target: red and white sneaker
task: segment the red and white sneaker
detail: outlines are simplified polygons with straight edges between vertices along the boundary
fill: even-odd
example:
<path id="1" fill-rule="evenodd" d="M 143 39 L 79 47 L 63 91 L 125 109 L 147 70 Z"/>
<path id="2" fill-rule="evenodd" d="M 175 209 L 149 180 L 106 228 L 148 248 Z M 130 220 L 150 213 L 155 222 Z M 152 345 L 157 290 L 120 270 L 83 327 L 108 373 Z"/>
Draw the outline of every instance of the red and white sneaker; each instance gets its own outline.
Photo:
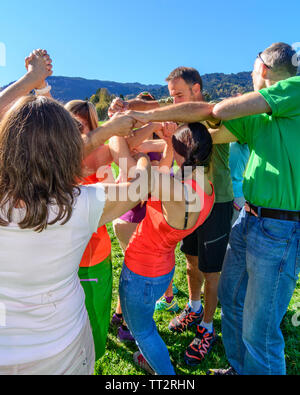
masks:
<path id="1" fill-rule="evenodd" d="M 155 375 L 155 372 L 151 367 L 143 356 L 141 352 L 139 351 L 138 351 L 133 354 L 133 359 L 136 365 L 147 372 L 152 375 Z"/>

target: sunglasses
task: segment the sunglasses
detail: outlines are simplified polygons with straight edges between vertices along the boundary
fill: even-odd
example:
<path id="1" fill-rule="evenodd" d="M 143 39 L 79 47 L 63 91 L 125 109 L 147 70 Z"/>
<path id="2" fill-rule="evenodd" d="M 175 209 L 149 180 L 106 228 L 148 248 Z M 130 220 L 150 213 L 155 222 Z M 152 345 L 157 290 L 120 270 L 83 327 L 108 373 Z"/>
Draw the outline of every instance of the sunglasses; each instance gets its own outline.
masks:
<path id="1" fill-rule="evenodd" d="M 272 68 L 272 67 L 266 64 L 262 58 L 261 55 L 263 52 L 260 52 L 257 56 L 258 60 L 259 58 L 260 60 L 267 68 L 271 70 Z"/>

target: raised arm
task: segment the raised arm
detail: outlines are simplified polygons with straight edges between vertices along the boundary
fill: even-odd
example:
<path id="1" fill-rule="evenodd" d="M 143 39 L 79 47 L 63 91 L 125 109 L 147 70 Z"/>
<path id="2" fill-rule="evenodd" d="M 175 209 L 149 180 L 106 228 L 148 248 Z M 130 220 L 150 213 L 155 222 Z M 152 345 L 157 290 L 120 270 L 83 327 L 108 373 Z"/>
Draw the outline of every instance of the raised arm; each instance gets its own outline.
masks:
<path id="1" fill-rule="evenodd" d="M 13 103 L 21 97 L 26 95 L 30 93 L 30 91 L 40 86 L 45 80 L 48 76 L 52 75 L 52 62 L 49 56 L 44 54 L 46 52 L 41 53 L 39 50 L 35 50 L 30 56 L 30 60 L 28 63 L 28 71 L 24 76 L 1 92 L 0 93 L 0 119 L 4 114 L 13 104 Z"/>
<path id="2" fill-rule="evenodd" d="M 35 94 L 41 96 L 52 98 L 52 96 L 50 92 L 51 88 L 48 84 L 45 78 L 40 84 L 35 87 Z M 31 61 L 34 55 L 34 52 L 36 53 L 38 52 L 44 59 L 47 64 L 52 64 L 52 61 L 46 50 L 38 49 L 40 50 L 36 50 L 30 54 L 29 56 L 25 58 L 25 67 L 28 72 L 30 65 Z"/>
<path id="3" fill-rule="evenodd" d="M 119 167 L 121 172 L 124 176 L 129 173 L 129 172 L 131 168 L 136 166 L 136 162 L 132 156 L 126 139 L 123 137 L 113 136 L 115 137 L 110 138 L 109 143 L 109 147 L 111 155 L 113 159 L 113 162 L 117 164 Z"/>
<path id="4" fill-rule="evenodd" d="M 163 152 L 162 157 L 159 163 L 158 168 L 159 171 L 165 173 L 170 174 L 170 169 L 172 166 L 173 161 L 174 157 L 174 153 L 172 141 L 172 137 L 165 138 L 165 140 L 166 143 L 165 148 Z"/>
<path id="5" fill-rule="evenodd" d="M 94 150 L 107 141 L 113 136 L 119 136 L 121 137 L 130 136 L 135 123 L 133 119 L 125 115 L 119 115 L 121 116 L 116 116 L 102 125 L 96 129 L 83 136 L 84 144 L 84 159 Z"/>

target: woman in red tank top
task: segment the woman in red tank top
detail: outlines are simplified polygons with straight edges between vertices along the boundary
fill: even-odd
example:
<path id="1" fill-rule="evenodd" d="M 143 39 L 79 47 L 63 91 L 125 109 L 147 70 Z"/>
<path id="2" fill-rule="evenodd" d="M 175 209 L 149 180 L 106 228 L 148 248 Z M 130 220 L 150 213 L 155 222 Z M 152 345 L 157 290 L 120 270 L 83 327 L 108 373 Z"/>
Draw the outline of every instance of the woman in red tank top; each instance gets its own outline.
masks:
<path id="1" fill-rule="evenodd" d="M 172 177 L 168 174 L 156 172 L 150 199 L 147 204 L 146 217 L 138 226 L 131 239 L 125 253 L 125 259 L 121 276 L 119 289 L 123 314 L 126 322 L 141 351 L 134 355 L 135 362 L 150 372 L 163 375 L 176 374 L 170 360 L 167 348 L 157 331 L 153 316 L 156 301 L 162 296 L 168 287 L 173 277 L 175 262 L 175 250 L 177 243 L 190 234 L 207 219 L 214 205 L 214 190 L 204 170 L 209 165 L 212 148 L 212 139 L 205 126 L 199 123 L 193 123 L 179 128 L 172 140 L 177 163 L 181 165 L 180 176 Z"/>

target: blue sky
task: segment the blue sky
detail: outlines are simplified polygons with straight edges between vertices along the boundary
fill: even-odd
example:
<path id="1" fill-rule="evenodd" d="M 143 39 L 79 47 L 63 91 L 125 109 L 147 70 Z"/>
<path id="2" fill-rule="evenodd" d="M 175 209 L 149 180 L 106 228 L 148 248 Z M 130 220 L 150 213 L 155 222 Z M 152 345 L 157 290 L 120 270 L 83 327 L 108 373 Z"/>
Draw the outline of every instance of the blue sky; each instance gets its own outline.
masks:
<path id="1" fill-rule="evenodd" d="M 58 75 L 124 82 L 135 82 L 164 84 L 164 80 L 171 70 L 180 65 L 195 67 L 202 74 L 215 72 L 234 73 L 241 71 L 250 71 L 257 53 L 274 42 L 283 41 L 292 44 L 300 41 L 299 17 L 300 13 L 300 0 L 271 1 L 267 0 L 230 0 L 226 1 L 178 0 L 86 0 L 52 0 L 48 3 L 37 0 L 2 0 L 0 8 L 0 53 L 4 43 L 6 50 L 6 67 L 1 66 L 1 52 L 0 56 L 0 87 L 18 78 L 24 73 L 24 58 L 35 48 L 46 48 L 53 58 L 54 75 Z"/>

